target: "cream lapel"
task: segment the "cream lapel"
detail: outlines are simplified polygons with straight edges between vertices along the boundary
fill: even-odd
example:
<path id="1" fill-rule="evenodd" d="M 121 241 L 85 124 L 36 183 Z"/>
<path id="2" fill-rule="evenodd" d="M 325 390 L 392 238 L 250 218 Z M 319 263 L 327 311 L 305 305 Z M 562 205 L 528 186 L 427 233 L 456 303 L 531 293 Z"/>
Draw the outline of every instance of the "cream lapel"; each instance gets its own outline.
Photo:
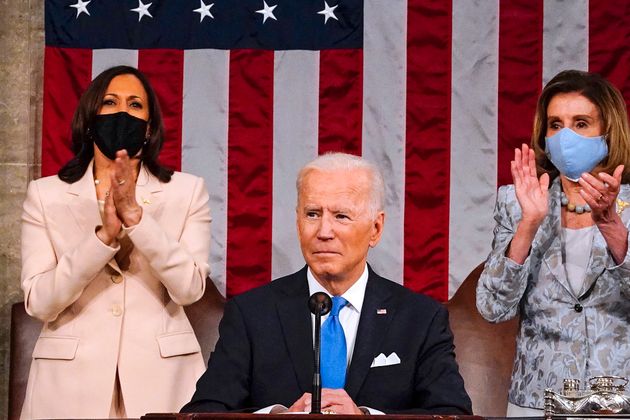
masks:
<path id="1" fill-rule="evenodd" d="M 160 220 L 163 210 L 163 201 L 164 197 L 162 184 L 156 177 L 149 173 L 146 166 L 142 165 L 140 169 L 136 185 L 136 199 L 143 209 L 143 213 L 145 212 L 156 220 Z"/>
<path id="2" fill-rule="evenodd" d="M 66 192 L 69 196 L 67 207 L 69 212 L 73 217 L 75 221 L 76 227 L 81 232 L 86 233 L 102 223 L 101 217 L 99 211 L 97 202 L 93 176 L 92 163 L 90 163 L 83 177 L 77 181 L 69 185 Z"/>
<path id="3" fill-rule="evenodd" d="M 93 173 L 93 160 L 89 165 L 83 177 L 76 182 L 69 185 L 67 192 L 71 197 L 68 203 L 68 208 L 69 212 L 73 217 L 76 223 L 76 228 L 84 235 L 91 231 L 92 233 L 96 227 L 102 225 L 102 221 L 96 196 Z M 118 272 L 123 273 L 113 257 L 107 264 Z"/>

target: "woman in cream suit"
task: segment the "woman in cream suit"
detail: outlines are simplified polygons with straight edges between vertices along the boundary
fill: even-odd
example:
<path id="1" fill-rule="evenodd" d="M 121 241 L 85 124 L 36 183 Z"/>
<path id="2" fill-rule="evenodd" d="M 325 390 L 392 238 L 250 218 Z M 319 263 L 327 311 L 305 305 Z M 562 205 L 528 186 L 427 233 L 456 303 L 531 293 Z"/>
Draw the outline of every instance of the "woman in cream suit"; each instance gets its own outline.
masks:
<path id="1" fill-rule="evenodd" d="M 164 133 L 159 106 L 154 92 L 145 77 L 133 67 L 120 66 L 107 70 L 96 77 L 82 97 L 72 123 L 72 146 L 75 156 L 57 175 L 30 182 L 24 206 L 22 236 L 22 285 L 27 313 L 44 321 L 44 326 L 35 346 L 22 418 L 77 418 L 138 417 L 148 412 L 175 412 L 191 398 L 197 378 L 205 371 L 199 344 L 182 307 L 199 299 L 204 293 L 210 237 L 209 197 L 201 178 L 165 169 L 157 163 Z"/>
<path id="2" fill-rule="evenodd" d="M 525 145 L 516 150 L 511 166 L 514 184 L 499 188 L 494 215 L 496 222 L 493 247 L 477 286 L 477 308 L 488 321 L 499 322 L 520 315 L 520 328 L 509 396 L 508 416 L 542 416 L 545 388 L 562 389 L 564 379 L 580 379 L 582 388 L 588 387 L 588 378 L 601 375 L 630 376 L 630 346 L 627 339 L 630 326 L 630 254 L 628 250 L 630 187 L 630 133 L 624 99 L 616 88 L 598 75 L 579 71 L 564 71 L 553 78 L 544 88 L 538 102 L 532 138 L 532 149 Z"/>

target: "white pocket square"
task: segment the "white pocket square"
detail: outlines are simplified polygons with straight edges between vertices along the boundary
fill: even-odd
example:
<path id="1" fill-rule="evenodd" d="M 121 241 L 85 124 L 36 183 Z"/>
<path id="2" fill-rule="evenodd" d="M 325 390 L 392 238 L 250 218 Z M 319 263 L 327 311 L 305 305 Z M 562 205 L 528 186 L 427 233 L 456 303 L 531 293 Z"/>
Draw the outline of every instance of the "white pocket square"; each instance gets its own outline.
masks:
<path id="1" fill-rule="evenodd" d="M 373 361 L 370 367 L 372 368 L 388 366 L 400 364 L 401 360 L 395 352 L 393 352 L 388 356 L 386 356 L 382 353 L 377 356 Z"/>

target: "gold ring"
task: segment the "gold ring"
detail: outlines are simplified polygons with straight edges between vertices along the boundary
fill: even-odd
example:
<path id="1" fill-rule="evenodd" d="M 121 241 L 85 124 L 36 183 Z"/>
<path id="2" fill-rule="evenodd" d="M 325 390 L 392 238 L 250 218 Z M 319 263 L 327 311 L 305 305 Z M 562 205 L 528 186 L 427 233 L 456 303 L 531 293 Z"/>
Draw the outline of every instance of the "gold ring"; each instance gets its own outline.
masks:
<path id="1" fill-rule="evenodd" d="M 328 415 L 331 414 L 336 414 L 336 412 L 334 410 L 330 409 L 324 409 L 326 410 L 322 410 L 322 414 Z"/>
<path id="2" fill-rule="evenodd" d="M 119 180 L 118 183 L 118 185 L 123 185 L 126 181 L 124 178 L 123 180 Z"/>

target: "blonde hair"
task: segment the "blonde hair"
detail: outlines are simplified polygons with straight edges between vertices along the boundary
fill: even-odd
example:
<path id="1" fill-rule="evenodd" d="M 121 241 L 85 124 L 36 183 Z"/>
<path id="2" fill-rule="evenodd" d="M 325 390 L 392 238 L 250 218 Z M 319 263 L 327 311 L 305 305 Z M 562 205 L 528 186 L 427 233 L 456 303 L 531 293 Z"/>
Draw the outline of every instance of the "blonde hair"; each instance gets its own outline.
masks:
<path id="1" fill-rule="evenodd" d="M 547 173 L 552 179 L 559 175 L 558 169 L 551 163 L 545 152 L 545 138 L 548 124 L 547 117 L 547 109 L 552 98 L 557 94 L 577 92 L 593 103 L 599 111 L 603 129 L 602 134 L 606 136 L 609 151 L 607 157 L 592 171 L 612 174 L 615 168 L 621 164 L 625 165 L 622 177 L 622 182 L 626 183 L 630 182 L 630 134 L 626 106 L 623 97 L 617 88 L 598 74 L 575 70 L 567 70 L 559 73 L 547 83 L 540 95 L 537 105 L 531 141 L 531 145 L 535 152 L 538 174 Z"/>
<path id="2" fill-rule="evenodd" d="M 366 171 L 370 181 L 368 186 L 370 190 L 368 204 L 368 209 L 371 217 L 375 217 L 378 212 L 384 210 L 385 190 L 384 180 L 380 171 L 376 165 L 361 157 L 349 154 L 337 152 L 330 152 L 319 156 L 301 168 L 296 181 L 297 197 L 299 203 L 302 186 L 304 179 L 309 172 L 314 170 L 318 170 L 326 172 L 339 171 L 348 171 L 358 169 Z"/>

